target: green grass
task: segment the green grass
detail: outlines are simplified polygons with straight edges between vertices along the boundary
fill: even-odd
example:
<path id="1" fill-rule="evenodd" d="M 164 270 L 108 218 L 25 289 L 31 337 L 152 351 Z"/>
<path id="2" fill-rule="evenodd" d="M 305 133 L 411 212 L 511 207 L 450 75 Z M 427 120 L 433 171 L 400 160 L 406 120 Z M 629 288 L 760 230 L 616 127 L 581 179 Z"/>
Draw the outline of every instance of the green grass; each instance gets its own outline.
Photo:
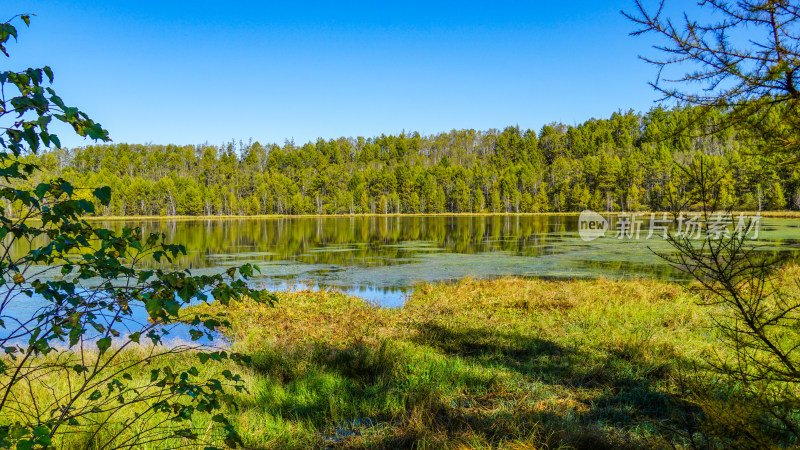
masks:
<path id="1" fill-rule="evenodd" d="M 194 440 L 172 437 L 176 431 L 187 427 L 185 422 L 164 421 L 165 415 L 148 410 L 150 405 L 170 397 L 167 389 L 155 385 L 150 378 L 151 368 L 170 366 L 178 371 L 195 365 L 200 371 L 198 379 L 222 378 L 220 374 L 227 364 L 212 362 L 202 366 L 194 352 L 160 346 L 131 346 L 121 351 L 112 361 L 108 368 L 100 372 L 99 380 L 111 376 L 105 381 L 90 383 L 87 392 L 97 391 L 106 394 L 111 379 L 123 380 L 121 369 L 132 376 L 126 383 L 132 389 L 124 394 L 129 401 L 133 390 L 148 401 L 137 404 L 130 404 L 116 411 L 112 411 L 117 403 L 115 394 L 92 401 L 84 394 L 74 403 L 70 403 L 71 408 L 88 412 L 75 425 L 62 424 L 52 443 L 54 449 L 116 448 L 129 443 L 135 438 L 139 440 L 134 448 L 145 449 L 183 448 L 195 444 Z M 72 368 L 75 364 L 84 363 L 91 367 L 96 359 L 104 363 L 117 348 L 113 347 L 105 356 L 99 356 L 96 350 L 55 352 L 33 358 L 26 364 L 28 375 L 11 390 L 0 418 L 0 426 L 16 423 L 37 424 L 37 417 L 48 419 L 66 405 L 71 394 L 80 389 L 84 378 Z M 209 415 L 194 414 L 190 427 L 198 431 L 200 440 L 219 443 L 222 439 L 218 426 L 212 422 Z M 142 417 L 132 427 L 126 428 L 121 425 L 138 414 Z M 1 377 L 0 386 L 5 388 L 8 378 Z M 112 445 L 107 443 L 118 434 Z M 144 361 L 159 354 L 149 363 Z M 97 413 L 88 410 L 98 408 Z"/>
<path id="2" fill-rule="evenodd" d="M 680 285 L 648 280 L 589 280 L 555 281 L 502 278 L 494 280 L 463 280 L 457 283 L 419 286 L 401 309 L 384 309 L 339 292 L 307 292 L 281 293 L 274 307 L 247 300 L 224 307 L 216 304 L 193 307 L 187 315 L 222 316 L 231 323 L 225 332 L 231 341 L 231 349 L 251 356 L 252 365 L 237 365 L 226 360 L 201 366 L 201 377 L 214 376 L 227 367 L 242 375 L 248 392 L 233 393 L 225 408 L 248 448 L 666 448 L 690 446 L 687 438 L 697 431 L 701 409 L 686 392 L 721 380 L 701 368 L 705 355 L 720 349 L 709 319 L 710 307 L 696 305 L 697 297 Z M 45 398 L 49 392 L 65 390 L 72 375 L 55 373 L 39 380 L 33 396 Z M 97 447 L 87 440 L 90 430 L 57 439 L 58 448 Z M 191 352 L 165 356 L 161 362 L 178 368 L 197 363 Z M 197 417 L 192 425 L 213 441 L 215 430 L 207 418 Z M 188 441 L 173 439 L 141 448 L 173 448 L 189 445 Z M 146 385 L 150 369 L 143 366 L 133 377 Z M 132 360 L 142 356 L 139 348 L 123 355 Z M 716 385 L 720 392 L 731 392 L 732 386 Z M 719 403 L 710 406 L 732 411 L 739 411 Z M 20 394 L 19 405 L 33 403 Z M 787 279 L 795 279 L 800 269 L 794 270 Z M 101 430 L 101 438 L 114 430 Z"/>
<path id="3" fill-rule="evenodd" d="M 678 286 L 652 281 L 553 281 L 502 279 L 490 281 L 466 280 L 452 285 L 422 285 L 402 309 L 382 309 L 336 292 L 304 292 L 281 295 L 275 308 L 244 301 L 224 310 L 212 306 L 199 307 L 193 312 L 226 316 L 234 349 L 253 355 L 253 367 L 242 368 L 252 395 L 240 396 L 236 422 L 248 448 L 340 447 L 345 448 L 449 447 L 550 448 L 562 447 L 645 448 L 682 444 L 664 425 L 678 426 L 685 408 L 676 380 L 681 368 L 698 359 L 715 342 L 704 311 L 694 303 L 695 299 Z"/>

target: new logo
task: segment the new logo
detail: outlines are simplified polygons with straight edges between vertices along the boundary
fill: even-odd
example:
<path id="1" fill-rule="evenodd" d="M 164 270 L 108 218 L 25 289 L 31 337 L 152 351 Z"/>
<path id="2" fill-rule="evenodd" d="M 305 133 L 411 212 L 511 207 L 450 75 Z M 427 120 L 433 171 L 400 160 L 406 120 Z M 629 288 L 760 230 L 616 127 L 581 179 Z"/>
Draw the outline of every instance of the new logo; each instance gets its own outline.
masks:
<path id="1" fill-rule="evenodd" d="M 590 210 L 585 210 L 580 213 L 578 224 L 579 226 L 579 235 L 583 241 L 592 241 L 603 236 L 609 227 L 608 221 L 598 213 Z"/>

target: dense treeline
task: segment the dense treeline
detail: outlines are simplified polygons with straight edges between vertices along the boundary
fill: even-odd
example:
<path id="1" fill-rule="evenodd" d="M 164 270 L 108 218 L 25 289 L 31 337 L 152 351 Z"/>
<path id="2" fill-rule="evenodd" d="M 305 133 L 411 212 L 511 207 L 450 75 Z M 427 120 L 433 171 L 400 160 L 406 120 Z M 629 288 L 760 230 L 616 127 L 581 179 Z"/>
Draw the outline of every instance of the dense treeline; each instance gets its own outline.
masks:
<path id="1" fill-rule="evenodd" d="M 588 208 L 600 211 L 663 210 L 672 199 L 692 196 L 675 161 L 703 161 L 719 181 L 718 195 L 722 202 L 744 210 L 771 209 L 800 209 L 800 172 L 764 162 L 749 151 L 756 147 L 733 128 L 709 136 L 700 124 L 720 118 L 704 116 L 699 122 L 693 109 L 654 109 L 645 114 L 615 113 L 608 119 L 593 119 L 574 127 L 554 122 L 537 132 L 516 127 L 487 131 L 463 130 L 427 136 L 414 133 L 366 138 L 342 138 L 305 144 L 263 145 L 257 142 L 191 146 L 114 144 L 55 150 L 33 157 L 44 169 L 44 176 L 60 175 L 78 186 L 110 185 L 114 191 L 113 202 L 97 214 L 108 215 L 216 215 L 500 212 L 555 212 L 578 211 Z M 695 137 L 678 136 L 671 132 L 688 127 Z"/>

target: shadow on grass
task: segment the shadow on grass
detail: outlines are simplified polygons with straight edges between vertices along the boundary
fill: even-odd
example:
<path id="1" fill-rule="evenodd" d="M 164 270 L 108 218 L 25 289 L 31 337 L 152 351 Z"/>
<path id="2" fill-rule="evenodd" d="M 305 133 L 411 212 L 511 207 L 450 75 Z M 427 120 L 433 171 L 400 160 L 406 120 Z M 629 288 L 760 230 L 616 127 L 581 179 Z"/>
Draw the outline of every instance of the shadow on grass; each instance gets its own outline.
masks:
<path id="1" fill-rule="evenodd" d="M 589 398 L 580 412 L 565 423 L 563 415 L 544 412 L 537 417 L 541 424 L 552 424 L 554 429 L 566 429 L 577 426 L 629 429 L 638 426 L 650 428 L 652 433 L 660 434 L 653 424 L 670 422 L 678 418 L 681 422 L 692 419 L 686 417 L 677 418 L 676 414 L 692 415 L 699 412 L 693 409 L 687 411 L 685 403 L 680 399 L 657 388 L 658 384 L 666 383 L 671 377 L 673 365 L 680 362 L 673 356 L 671 360 L 647 361 L 645 346 L 632 343 L 607 350 L 604 355 L 564 346 L 552 341 L 513 333 L 467 327 L 452 328 L 433 322 L 419 324 L 414 342 L 432 347 L 449 355 L 491 368 L 498 368 L 516 372 L 527 381 L 561 388 L 580 397 L 583 392 Z M 603 440 L 596 429 L 582 434 L 592 441 Z M 619 445 L 617 437 L 606 436 Z"/>
<path id="2" fill-rule="evenodd" d="M 670 370 L 667 364 L 651 364 L 637 360 L 637 349 L 616 349 L 603 358 L 547 340 L 477 328 L 450 328 L 434 323 L 423 323 L 409 342 L 383 342 L 338 347 L 316 344 L 290 349 L 265 349 L 253 354 L 253 369 L 268 381 L 240 408 L 263 411 L 292 423 L 311 424 L 306 435 L 263 448 L 303 446 L 354 448 L 432 448 L 460 446 L 494 446 L 516 442 L 540 447 L 607 448 L 649 448 L 666 445 L 665 436 L 647 423 L 672 421 L 675 400 L 653 386 L 667 378 Z M 260 444 L 251 442 L 247 446 L 258 448 Z"/>

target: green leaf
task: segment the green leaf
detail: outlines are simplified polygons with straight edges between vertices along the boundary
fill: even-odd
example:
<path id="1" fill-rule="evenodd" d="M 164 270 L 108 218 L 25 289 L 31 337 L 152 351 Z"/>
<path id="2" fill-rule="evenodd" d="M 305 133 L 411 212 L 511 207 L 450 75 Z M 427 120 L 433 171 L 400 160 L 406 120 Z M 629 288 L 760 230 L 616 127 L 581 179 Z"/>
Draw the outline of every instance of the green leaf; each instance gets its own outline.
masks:
<path id="1" fill-rule="evenodd" d="M 40 183 L 36 188 L 34 192 L 39 199 L 43 198 L 50 189 L 50 184 L 48 183 Z"/>
<path id="2" fill-rule="evenodd" d="M 192 342 L 200 339 L 204 336 L 204 333 L 200 331 L 192 329 L 189 330 Z"/>
<path id="3" fill-rule="evenodd" d="M 103 186 L 105 187 L 98 188 L 93 191 L 94 197 L 100 201 L 102 205 L 106 206 L 110 204 L 111 198 L 111 188 L 108 186 Z"/>
<path id="4" fill-rule="evenodd" d="M 22 133 L 22 137 L 28 144 L 31 150 L 35 152 L 39 146 L 39 138 L 35 131 L 33 127 L 25 129 Z"/>
<path id="5" fill-rule="evenodd" d="M 97 341 L 97 345 L 99 349 L 101 354 L 105 353 L 110 346 L 111 344 L 111 337 L 105 337 Z"/>
<path id="6" fill-rule="evenodd" d="M 67 194 L 67 195 L 72 196 L 74 189 L 72 185 L 68 182 L 66 181 L 62 181 L 60 185 L 60 189 Z"/>

